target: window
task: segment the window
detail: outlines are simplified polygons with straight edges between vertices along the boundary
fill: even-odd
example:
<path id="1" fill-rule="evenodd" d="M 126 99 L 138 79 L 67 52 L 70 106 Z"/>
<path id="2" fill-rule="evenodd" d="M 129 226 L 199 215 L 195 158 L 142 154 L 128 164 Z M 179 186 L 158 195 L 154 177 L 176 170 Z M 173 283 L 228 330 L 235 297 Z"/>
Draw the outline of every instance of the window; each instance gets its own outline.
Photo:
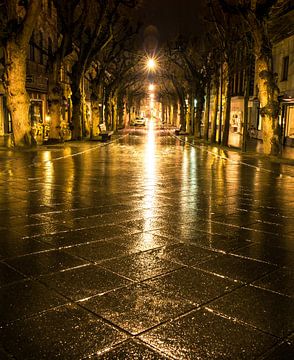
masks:
<path id="1" fill-rule="evenodd" d="M 39 53 L 40 57 L 39 60 L 40 64 L 43 64 L 44 63 L 43 52 L 43 35 L 41 31 L 39 34 Z"/>
<path id="2" fill-rule="evenodd" d="M 34 32 L 33 32 L 30 39 L 29 46 L 29 58 L 31 61 L 35 61 L 35 42 L 34 38 L 35 38 Z"/>
<path id="3" fill-rule="evenodd" d="M 289 60 L 289 56 L 287 56 L 283 58 L 282 69 L 282 79 L 280 80 L 285 81 L 288 79 Z"/>

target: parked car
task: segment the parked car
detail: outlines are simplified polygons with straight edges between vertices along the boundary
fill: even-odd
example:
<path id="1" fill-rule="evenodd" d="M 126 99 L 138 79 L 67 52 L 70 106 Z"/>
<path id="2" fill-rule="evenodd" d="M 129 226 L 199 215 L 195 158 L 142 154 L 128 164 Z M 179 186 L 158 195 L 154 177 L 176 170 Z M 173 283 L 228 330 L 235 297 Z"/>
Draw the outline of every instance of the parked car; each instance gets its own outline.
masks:
<path id="1" fill-rule="evenodd" d="M 137 126 L 145 126 L 146 124 L 146 119 L 142 117 L 136 117 L 135 122 L 134 120 L 134 125 Z"/>

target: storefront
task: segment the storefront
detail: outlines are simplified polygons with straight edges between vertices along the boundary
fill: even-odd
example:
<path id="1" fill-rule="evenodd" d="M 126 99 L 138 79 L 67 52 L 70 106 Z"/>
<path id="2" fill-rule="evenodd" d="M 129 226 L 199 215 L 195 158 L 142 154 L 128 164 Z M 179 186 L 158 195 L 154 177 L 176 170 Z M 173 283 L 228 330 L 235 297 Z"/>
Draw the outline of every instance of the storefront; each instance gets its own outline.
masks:
<path id="1" fill-rule="evenodd" d="M 46 101 L 46 95 L 38 93 L 30 93 L 30 112 L 29 110 L 30 117 L 32 134 L 37 143 L 37 144 L 41 144 L 48 139 L 50 127 L 48 117 L 46 117 L 46 108 L 47 110 Z"/>
<path id="2" fill-rule="evenodd" d="M 294 99 L 292 98 L 283 98 L 281 102 L 281 121 L 282 125 L 283 143 L 286 145 L 290 146 L 294 146 Z"/>

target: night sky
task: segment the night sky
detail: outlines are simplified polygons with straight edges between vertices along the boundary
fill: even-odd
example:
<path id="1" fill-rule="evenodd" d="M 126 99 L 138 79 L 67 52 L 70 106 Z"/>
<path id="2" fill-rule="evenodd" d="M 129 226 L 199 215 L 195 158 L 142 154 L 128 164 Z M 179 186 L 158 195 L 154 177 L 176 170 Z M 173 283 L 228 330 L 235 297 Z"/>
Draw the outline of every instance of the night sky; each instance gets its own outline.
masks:
<path id="1" fill-rule="evenodd" d="M 205 1 L 201 0 L 144 0 L 140 10 L 141 16 L 141 20 L 144 24 L 145 29 L 145 36 L 148 35 L 149 30 L 148 26 L 152 25 L 156 27 L 158 32 L 157 36 L 159 43 L 171 39 L 176 35 L 180 33 L 184 33 L 197 34 L 201 29 L 201 20 L 203 16 L 203 9 Z M 154 27 L 152 32 L 154 37 Z"/>

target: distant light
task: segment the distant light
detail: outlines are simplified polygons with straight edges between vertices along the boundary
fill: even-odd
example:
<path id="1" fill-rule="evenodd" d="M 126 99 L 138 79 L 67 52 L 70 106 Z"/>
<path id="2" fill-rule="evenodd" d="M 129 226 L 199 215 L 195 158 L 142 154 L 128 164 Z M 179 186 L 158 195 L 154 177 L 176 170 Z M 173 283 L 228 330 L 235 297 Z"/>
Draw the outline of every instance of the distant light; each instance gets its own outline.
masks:
<path id="1" fill-rule="evenodd" d="M 156 60 L 153 58 L 148 58 L 147 61 L 147 69 L 150 71 L 154 70 L 156 67 Z"/>
<path id="2" fill-rule="evenodd" d="M 155 85 L 154 84 L 150 84 L 149 87 L 149 91 L 153 91 L 155 89 Z"/>

